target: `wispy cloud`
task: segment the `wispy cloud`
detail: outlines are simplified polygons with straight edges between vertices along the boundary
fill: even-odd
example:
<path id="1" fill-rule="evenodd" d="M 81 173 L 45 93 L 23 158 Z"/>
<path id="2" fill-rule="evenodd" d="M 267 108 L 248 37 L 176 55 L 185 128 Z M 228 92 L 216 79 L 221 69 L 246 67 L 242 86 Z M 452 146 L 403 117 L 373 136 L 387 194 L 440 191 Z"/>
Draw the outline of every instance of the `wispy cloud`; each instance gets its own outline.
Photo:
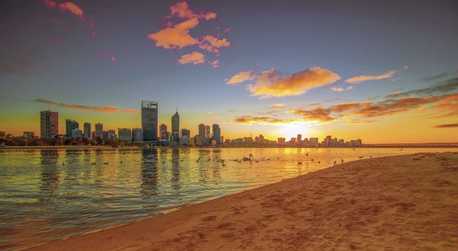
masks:
<path id="1" fill-rule="evenodd" d="M 178 62 L 181 64 L 190 64 L 188 63 L 197 64 L 201 64 L 205 62 L 205 55 L 199 52 L 193 51 L 193 52 L 186 54 L 182 55 L 179 59 Z"/>
<path id="2" fill-rule="evenodd" d="M 210 34 L 206 34 L 199 37 L 191 35 L 191 30 L 195 29 L 199 26 L 201 22 L 216 19 L 217 15 L 216 13 L 211 11 L 197 12 L 191 9 L 186 1 L 182 1 L 175 4 L 170 7 L 170 14 L 167 18 L 181 19 L 179 22 L 175 22 L 169 21 L 165 27 L 158 31 L 148 34 L 148 38 L 154 42 L 157 47 L 168 49 L 181 49 L 196 46 L 193 48 L 202 50 L 205 52 L 213 54 L 213 58 L 207 62 L 214 68 L 218 68 L 220 64 L 218 57 L 221 49 L 229 47 L 231 44 L 227 38 Z"/>
<path id="3" fill-rule="evenodd" d="M 425 88 L 418 89 L 401 92 L 393 93 L 387 96 L 387 97 L 392 98 L 402 97 L 413 96 L 422 96 L 434 94 L 443 94 L 452 92 L 458 90 L 458 78 L 454 78 L 447 80 L 435 85 Z"/>
<path id="4" fill-rule="evenodd" d="M 283 109 L 287 107 L 287 105 L 285 104 L 279 103 L 275 103 L 277 104 L 273 104 L 269 107 L 272 109 L 278 110 L 279 109 Z"/>
<path id="5" fill-rule="evenodd" d="M 359 84 L 363 82 L 369 81 L 380 80 L 384 80 L 393 78 L 397 72 L 396 70 L 390 70 L 378 75 L 361 75 L 352 77 L 344 81 L 350 84 Z"/>
<path id="6" fill-rule="evenodd" d="M 234 75 L 227 80 L 226 81 L 227 84 L 232 85 L 236 85 L 247 81 L 252 80 L 256 77 L 256 74 L 254 72 L 250 71 L 243 71 Z"/>
<path id="7" fill-rule="evenodd" d="M 387 99 L 376 102 L 367 101 L 363 102 L 359 102 L 343 103 L 327 107 L 318 107 L 311 109 L 297 109 L 292 111 L 293 114 L 300 115 L 306 120 L 331 121 L 339 118 L 343 116 L 357 116 L 365 118 L 372 118 L 396 114 L 396 113 L 407 112 L 426 105 L 430 105 L 445 116 L 452 116 L 458 109 L 458 94 L 454 94 L 450 95 L 435 96 L 419 97 L 409 97 L 397 99 Z"/>
<path id="8" fill-rule="evenodd" d="M 50 105 L 57 107 L 61 107 L 69 109 L 73 109 L 86 111 L 101 112 L 107 113 L 122 112 L 137 112 L 137 110 L 136 109 L 128 108 L 121 108 L 114 106 L 97 106 L 93 105 L 73 104 L 67 103 L 54 101 L 48 99 L 38 98 L 33 101 L 35 102 Z"/>
<path id="9" fill-rule="evenodd" d="M 235 122 L 243 124 L 281 124 L 289 122 L 288 120 L 274 117 L 275 116 L 251 116 L 247 115 L 245 116 L 240 116 L 235 118 Z"/>
<path id="10" fill-rule="evenodd" d="M 436 125 L 435 128 L 458 128 L 458 123 L 454 123 L 450 124 L 444 124 Z"/>
<path id="11" fill-rule="evenodd" d="M 335 87 L 331 87 L 330 90 L 332 90 L 334 92 L 342 92 L 349 91 L 354 87 L 350 86 L 344 87 L 337 86 L 333 86 Z"/>
<path id="12" fill-rule="evenodd" d="M 313 67 L 308 69 L 288 75 L 282 75 L 273 69 L 265 71 L 257 76 L 254 84 L 249 85 L 249 90 L 253 96 L 270 97 L 280 97 L 301 95 L 307 91 L 316 88 L 328 85 L 340 80 L 340 76 L 336 73 L 324 68 L 318 67 Z"/>

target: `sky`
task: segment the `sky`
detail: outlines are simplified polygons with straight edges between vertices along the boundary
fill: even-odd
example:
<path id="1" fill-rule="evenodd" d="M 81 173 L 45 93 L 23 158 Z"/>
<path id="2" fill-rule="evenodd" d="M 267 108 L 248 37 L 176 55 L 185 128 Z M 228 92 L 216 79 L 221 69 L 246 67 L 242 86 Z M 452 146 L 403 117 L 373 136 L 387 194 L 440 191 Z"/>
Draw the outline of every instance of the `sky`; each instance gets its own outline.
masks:
<path id="1" fill-rule="evenodd" d="M 160 122 L 169 125 L 172 114 L 178 109 L 183 127 L 196 134 L 198 123 L 220 124 L 224 138 L 263 135 L 268 138 L 291 137 L 301 134 L 305 137 L 323 137 L 330 135 L 346 139 L 360 138 L 367 143 L 381 143 L 458 142 L 458 2 L 454 0 L 428 1 L 303 0 L 293 1 L 160 1 L 82 0 L 78 1 L 40 0 L 2 0 L 0 6 L 0 130 L 19 135 L 24 131 L 39 132 L 39 111 L 48 109 L 59 112 L 60 132 L 64 132 L 65 119 L 74 119 L 80 122 L 102 122 L 106 129 L 141 127 L 139 107 L 142 99 L 159 101 Z"/>

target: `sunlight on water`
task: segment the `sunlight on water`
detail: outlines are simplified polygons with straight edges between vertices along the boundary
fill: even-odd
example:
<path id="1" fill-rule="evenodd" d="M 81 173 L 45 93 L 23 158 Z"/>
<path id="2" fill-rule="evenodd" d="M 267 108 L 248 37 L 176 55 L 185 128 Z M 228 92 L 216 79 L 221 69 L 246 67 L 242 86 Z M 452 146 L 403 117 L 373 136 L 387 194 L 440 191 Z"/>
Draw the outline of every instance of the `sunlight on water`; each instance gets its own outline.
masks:
<path id="1" fill-rule="evenodd" d="M 436 148 L 431 149 L 423 148 L 402 149 L 396 148 L 321 149 L 271 148 L 245 148 L 173 149 L 163 148 L 144 150 L 64 150 L 0 150 L 0 250 L 14 250 L 55 239 L 97 230 L 159 213 L 184 204 L 198 202 L 293 177 L 333 165 L 334 161 L 340 163 L 362 158 L 423 152 L 439 152 L 452 150 Z M 243 161 L 250 153 L 254 158 L 250 161 Z"/>

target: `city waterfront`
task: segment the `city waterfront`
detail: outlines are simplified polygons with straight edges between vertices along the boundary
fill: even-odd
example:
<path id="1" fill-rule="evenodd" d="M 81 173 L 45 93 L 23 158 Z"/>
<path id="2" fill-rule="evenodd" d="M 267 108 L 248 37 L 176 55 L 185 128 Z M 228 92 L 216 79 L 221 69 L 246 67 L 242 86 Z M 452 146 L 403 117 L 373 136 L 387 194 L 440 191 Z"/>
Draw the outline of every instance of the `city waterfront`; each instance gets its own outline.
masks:
<path id="1" fill-rule="evenodd" d="M 18 250 L 52 240 L 94 231 L 129 222 L 173 209 L 185 204 L 200 202 L 294 177 L 345 162 L 366 158 L 424 152 L 458 151 L 456 148 L 267 148 L 154 148 L 149 150 L 133 149 L 92 149 L 88 150 L 60 149 L 0 150 L 0 250 Z"/>

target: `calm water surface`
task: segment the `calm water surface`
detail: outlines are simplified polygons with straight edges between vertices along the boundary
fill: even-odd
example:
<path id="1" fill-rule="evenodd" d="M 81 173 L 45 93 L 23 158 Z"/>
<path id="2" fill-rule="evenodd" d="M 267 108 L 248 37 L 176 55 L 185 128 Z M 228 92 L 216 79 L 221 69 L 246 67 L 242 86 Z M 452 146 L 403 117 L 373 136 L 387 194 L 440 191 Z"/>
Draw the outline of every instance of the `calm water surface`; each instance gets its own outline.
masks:
<path id="1" fill-rule="evenodd" d="M 187 203 L 194 203 L 293 177 L 330 166 L 336 161 L 348 161 L 357 159 L 361 156 L 372 157 L 424 152 L 456 151 L 458 149 L 422 148 L 360 148 L 352 149 L 334 148 L 319 149 L 293 148 L 242 148 L 178 149 L 160 148 L 145 150 L 125 150 L 121 149 L 105 150 L 71 150 L 67 149 L 51 150 L 0 150 L 0 250 L 18 250 L 51 240 L 97 230 L 159 213 Z M 251 153 L 254 157 L 254 161 L 239 161 Z"/>

